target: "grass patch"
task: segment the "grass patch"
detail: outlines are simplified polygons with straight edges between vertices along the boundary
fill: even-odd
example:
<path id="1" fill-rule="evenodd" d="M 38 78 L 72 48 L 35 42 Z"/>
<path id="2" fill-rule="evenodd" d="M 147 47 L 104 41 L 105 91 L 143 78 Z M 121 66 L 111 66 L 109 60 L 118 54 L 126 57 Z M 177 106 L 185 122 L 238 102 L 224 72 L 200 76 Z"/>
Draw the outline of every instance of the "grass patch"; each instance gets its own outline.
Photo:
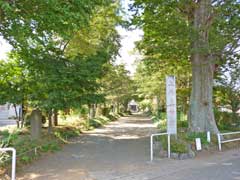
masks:
<path id="1" fill-rule="evenodd" d="M 179 138 L 179 137 L 177 138 L 173 136 L 171 136 L 171 152 L 178 153 L 188 153 L 188 146 L 187 142 Z M 167 151 L 167 136 L 160 136 L 156 138 L 156 140 L 161 142 L 161 147 L 162 145 L 163 150 Z"/>
<path id="2" fill-rule="evenodd" d="M 79 136 L 81 132 L 81 130 L 73 126 L 58 126 L 60 127 L 55 127 L 52 135 L 47 135 L 47 129 L 43 128 L 42 131 L 42 137 L 38 140 L 31 140 L 30 131 L 26 128 L 18 130 L 6 130 L 0 131 L 0 139 L 1 137 L 0 143 L 1 147 L 14 147 L 17 152 L 17 164 L 18 168 L 25 164 L 31 163 L 32 161 L 36 159 L 44 153 L 53 153 L 62 149 L 63 144 L 68 143 L 67 139 L 74 137 Z M 8 153 L 0 153 L 0 180 L 5 173 L 9 171 L 11 162 L 11 155 Z"/>
<path id="3" fill-rule="evenodd" d="M 89 120 L 88 128 L 86 129 L 92 129 L 100 127 L 108 123 L 108 122 L 115 121 L 121 117 L 121 115 L 113 113 L 110 113 L 106 116 L 100 116 Z"/>

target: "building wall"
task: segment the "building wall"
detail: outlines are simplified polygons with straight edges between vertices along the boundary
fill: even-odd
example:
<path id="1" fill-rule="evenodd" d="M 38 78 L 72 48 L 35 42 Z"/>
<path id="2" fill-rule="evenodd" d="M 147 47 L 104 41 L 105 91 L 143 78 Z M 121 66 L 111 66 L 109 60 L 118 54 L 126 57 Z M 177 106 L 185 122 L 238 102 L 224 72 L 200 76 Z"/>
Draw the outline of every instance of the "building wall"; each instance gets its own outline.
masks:
<path id="1" fill-rule="evenodd" d="M 15 117 L 16 115 L 14 106 L 12 104 L 8 104 L 8 103 L 4 105 L 0 105 L 0 120 L 4 120 Z M 20 106 L 17 106 L 17 112 L 19 112 L 19 110 Z"/>

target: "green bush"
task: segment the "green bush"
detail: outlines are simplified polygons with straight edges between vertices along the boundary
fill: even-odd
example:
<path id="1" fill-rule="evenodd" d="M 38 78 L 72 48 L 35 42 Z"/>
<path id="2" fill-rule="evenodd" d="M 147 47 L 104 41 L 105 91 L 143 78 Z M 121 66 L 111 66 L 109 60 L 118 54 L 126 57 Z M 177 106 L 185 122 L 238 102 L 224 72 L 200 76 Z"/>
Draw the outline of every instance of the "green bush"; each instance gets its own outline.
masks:
<path id="1" fill-rule="evenodd" d="M 95 118 L 94 119 L 90 119 L 89 122 L 89 126 L 96 128 L 100 127 L 100 126 L 104 125 L 104 123 L 101 119 Z"/>
<path id="2" fill-rule="evenodd" d="M 187 136 L 185 137 L 187 141 L 192 142 L 190 143 L 195 143 L 195 139 L 198 138 L 200 138 L 201 139 L 201 143 L 204 145 L 208 145 L 209 143 L 207 140 L 207 133 L 203 132 L 204 133 L 200 133 L 190 132 L 192 133 L 187 133 Z"/>
<path id="3" fill-rule="evenodd" d="M 42 145 L 40 149 L 42 150 L 40 151 L 47 152 L 52 152 L 59 151 L 61 148 L 58 143 L 53 141 L 54 142 L 51 142 L 47 144 Z"/>
<path id="4" fill-rule="evenodd" d="M 177 121 L 177 127 L 184 128 L 188 128 L 188 121 Z"/>
<path id="5" fill-rule="evenodd" d="M 27 163 L 31 162 L 32 159 L 30 159 L 32 158 L 27 155 L 23 155 L 25 156 L 20 157 L 20 159 L 23 163 Z"/>
<path id="6" fill-rule="evenodd" d="M 120 112 L 118 113 L 121 117 L 126 115 L 123 114 L 125 113 Z"/>
<path id="7" fill-rule="evenodd" d="M 100 116 L 89 120 L 89 126 L 92 127 L 97 128 L 111 121 L 114 121 L 121 117 L 119 114 L 109 113 L 111 114 L 109 114 L 106 116 Z"/>
<path id="8" fill-rule="evenodd" d="M 177 141 L 171 141 L 171 151 L 177 153 L 188 153 L 188 150 L 187 145 L 181 142 Z"/>
<path id="9" fill-rule="evenodd" d="M 112 121 L 116 121 L 120 116 L 117 115 L 113 113 L 109 113 L 106 117 L 107 117 Z"/>
<path id="10" fill-rule="evenodd" d="M 181 138 L 175 139 L 173 136 L 171 139 L 171 152 L 178 153 L 188 153 L 188 149 L 186 141 L 185 143 L 184 140 L 180 139 Z M 167 137 L 165 136 L 159 136 L 159 137 L 155 139 L 158 141 L 160 141 L 162 146 L 164 150 L 167 150 Z"/>
<path id="11" fill-rule="evenodd" d="M 1 132 L 0 133 L 1 138 L 0 143 L 0 147 L 8 147 L 12 145 L 14 141 L 18 138 L 18 131 L 16 131 L 11 133 L 10 134 L 8 130 L 5 130 Z"/>
<path id="12" fill-rule="evenodd" d="M 86 106 L 82 106 L 80 109 L 80 113 L 82 117 L 87 118 L 88 114 L 88 107 Z"/>
<path id="13" fill-rule="evenodd" d="M 124 110 L 124 115 L 132 115 L 132 112 L 130 110 L 126 110 L 125 112 Z"/>
<path id="14" fill-rule="evenodd" d="M 55 130 L 54 135 L 61 140 L 65 141 L 65 139 L 67 139 L 75 137 L 80 135 L 81 131 L 79 129 L 73 128 L 62 128 L 64 129 L 59 129 Z"/>
<path id="15" fill-rule="evenodd" d="M 215 110 L 214 113 L 215 114 L 215 118 L 217 125 L 220 131 L 221 130 L 226 130 L 230 128 L 232 123 L 231 117 L 231 113 L 227 112 L 221 112 L 217 110 Z"/>
<path id="16" fill-rule="evenodd" d="M 156 123 L 160 121 L 160 118 L 157 116 L 152 116 L 151 119 L 153 122 L 154 123 Z"/>
<path id="17" fill-rule="evenodd" d="M 110 108 L 104 107 L 102 110 L 102 112 L 103 116 L 107 116 L 110 112 Z"/>
<path id="18" fill-rule="evenodd" d="M 219 111 L 216 109 L 214 110 L 216 122 L 219 129 L 219 130 L 224 131 L 239 131 L 240 129 L 240 124 L 239 126 L 240 120 L 240 116 L 231 112 L 223 112 Z"/>

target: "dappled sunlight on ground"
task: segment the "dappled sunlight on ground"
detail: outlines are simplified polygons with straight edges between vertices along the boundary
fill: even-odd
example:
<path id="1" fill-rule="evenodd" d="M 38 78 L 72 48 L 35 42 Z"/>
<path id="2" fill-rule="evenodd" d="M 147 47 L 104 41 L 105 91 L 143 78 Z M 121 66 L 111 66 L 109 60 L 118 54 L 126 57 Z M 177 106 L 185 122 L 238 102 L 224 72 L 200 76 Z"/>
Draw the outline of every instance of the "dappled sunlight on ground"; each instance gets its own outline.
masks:
<path id="1" fill-rule="evenodd" d="M 116 170 L 127 171 L 139 167 L 144 163 L 149 160 L 148 154 L 149 145 L 148 140 L 151 133 L 157 131 L 151 120 L 147 117 L 139 117 L 131 116 L 122 118 L 118 121 L 111 122 L 103 127 L 90 131 L 85 132 L 78 137 L 71 140 L 68 145 L 65 146 L 63 152 L 58 152 L 51 156 L 50 159 L 44 157 L 27 168 L 28 170 L 24 172 L 22 177 L 18 180 L 29 179 L 37 180 L 54 179 L 59 179 L 96 180 L 88 175 L 89 171 L 93 171 L 98 168 L 98 172 L 94 173 L 97 176 L 102 176 L 107 171 L 113 171 L 115 173 L 111 176 L 116 176 Z"/>
<path id="2" fill-rule="evenodd" d="M 121 119 L 118 121 L 112 122 L 108 124 L 101 128 L 96 129 L 92 131 L 85 132 L 86 135 L 93 136 L 106 137 L 114 139 L 138 139 L 144 137 L 150 136 L 155 130 L 156 132 L 156 125 L 152 123 L 152 122 L 149 118 L 145 117 L 141 117 L 136 120 L 136 117 L 130 117 L 125 117 Z"/>
<path id="3" fill-rule="evenodd" d="M 239 150 L 231 152 L 226 152 L 216 153 L 210 156 L 199 157 L 192 159 L 181 161 L 165 159 L 160 159 L 150 162 L 149 139 L 150 134 L 158 131 L 152 123 L 150 119 L 146 117 L 136 116 L 122 118 L 118 121 L 112 122 L 104 127 L 87 132 L 85 132 L 78 137 L 70 140 L 73 141 L 65 146 L 62 151 L 49 155 L 46 154 L 32 164 L 25 167 L 22 171 L 18 173 L 18 180 L 105 180 L 153 180 L 164 179 L 171 180 L 182 179 L 180 180 L 191 179 L 197 180 L 214 179 L 222 180 L 231 179 L 239 179 L 240 175 L 239 167 L 240 165 L 240 154 Z"/>
<path id="4" fill-rule="evenodd" d="M 135 139 L 142 138 L 140 136 L 132 135 L 123 135 L 119 136 L 111 137 L 114 139 Z"/>
<path id="5" fill-rule="evenodd" d="M 61 173 L 56 173 L 56 169 L 54 168 L 55 169 L 50 169 L 45 172 L 40 174 L 38 173 L 31 173 L 27 174 L 23 177 L 22 178 L 18 178 L 18 180 L 38 180 L 42 179 L 46 180 L 50 179 L 53 180 L 57 180 L 61 179 L 68 180 L 75 179 L 73 178 L 74 176 L 76 180 L 96 180 L 90 177 L 89 176 L 86 170 L 81 169 L 77 168 L 74 169 L 68 168 L 65 169 L 65 175 L 66 176 L 62 177 Z"/>
<path id="6" fill-rule="evenodd" d="M 113 124 L 107 125 L 105 126 L 108 128 L 121 128 L 123 127 L 132 128 L 136 127 L 134 128 L 152 128 L 156 126 L 153 124 L 152 125 L 150 121 L 149 120 L 147 125 L 147 123 L 145 124 L 139 124 L 141 123 L 137 124 L 129 123 L 117 124 L 111 125 Z"/>

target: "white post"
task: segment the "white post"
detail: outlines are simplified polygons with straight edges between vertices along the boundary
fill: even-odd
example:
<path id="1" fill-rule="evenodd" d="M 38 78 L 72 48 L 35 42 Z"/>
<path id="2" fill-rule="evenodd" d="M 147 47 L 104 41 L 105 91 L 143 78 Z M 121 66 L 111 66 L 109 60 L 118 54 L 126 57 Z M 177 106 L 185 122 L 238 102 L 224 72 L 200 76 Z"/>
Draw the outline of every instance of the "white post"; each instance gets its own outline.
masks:
<path id="1" fill-rule="evenodd" d="M 196 138 L 195 140 L 196 146 L 196 150 L 198 151 L 202 150 L 201 141 L 201 139 L 200 138 Z"/>
<path id="2" fill-rule="evenodd" d="M 168 158 L 170 158 L 170 151 L 171 153 L 170 146 L 170 134 L 168 134 Z"/>
<path id="3" fill-rule="evenodd" d="M 211 138 L 210 131 L 208 131 L 207 134 L 207 140 L 210 144 L 211 141 Z"/>
<path id="4" fill-rule="evenodd" d="M 150 140 L 150 152 L 151 162 L 153 159 L 153 135 L 151 135 Z"/>
<path id="5" fill-rule="evenodd" d="M 217 134 L 218 140 L 219 151 L 221 151 L 221 138 L 220 134 Z"/>
<path id="6" fill-rule="evenodd" d="M 16 151 L 13 147 L 12 150 L 12 154 L 13 152 L 12 157 L 12 180 L 15 180 L 16 176 L 15 178 L 16 168 Z"/>
<path id="7" fill-rule="evenodd" d="M 0 151 L 7 152 L 8 151 L 12 151 L 12 169 L 11 176 L 11 180 L 15 180 L 16 176 L 15 174 L 16 172 L 16 150 L 13 148 L 0 148 Z"/>

